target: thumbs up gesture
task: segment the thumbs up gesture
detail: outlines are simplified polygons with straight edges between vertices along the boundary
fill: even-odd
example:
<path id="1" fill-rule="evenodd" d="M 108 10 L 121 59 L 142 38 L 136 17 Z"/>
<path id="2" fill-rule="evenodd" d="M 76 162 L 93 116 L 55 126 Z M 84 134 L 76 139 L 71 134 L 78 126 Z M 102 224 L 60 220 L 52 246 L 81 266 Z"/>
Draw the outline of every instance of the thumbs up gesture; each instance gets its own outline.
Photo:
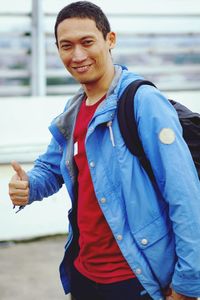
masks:
<path id="1" fill-rule="evenodd" d="M 13 205 L 22 206 L 26 205 L 28 203 L 29 199 L 29 186 L 28 177 L 26 173 L 22 168 L 20 164 L 15 161 L 14 161 L 10 164 L 12 164 L 12 168 L 14 169 L 15 173 L 12 177 L 9 183 L 9 195 Z"/>

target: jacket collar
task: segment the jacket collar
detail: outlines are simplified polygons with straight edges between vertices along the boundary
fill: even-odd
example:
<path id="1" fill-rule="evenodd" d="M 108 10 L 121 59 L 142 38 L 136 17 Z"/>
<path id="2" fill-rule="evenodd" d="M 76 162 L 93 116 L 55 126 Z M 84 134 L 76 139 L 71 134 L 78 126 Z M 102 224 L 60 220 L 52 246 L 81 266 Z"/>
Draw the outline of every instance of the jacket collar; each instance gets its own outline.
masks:
<path id="1" fill-rule="evenodd" d="M 77 92 L 74 97 L 70 99 L 66 106 L 66 111 L 65 111 L 55 119 L 50 127 L 50 131 L 53 133 L 52 127 L 56 126 L 57 128 L 64 137 L 64 138 L 68 140 L 72 138 L 73 138 L 72 133 L 74 129 L 76 119 L 82 100 L 85 95 L 83 88 L 80 88 Z M 120 79 L 121 79 L 122 71 L 125 68 L 118 65 L 115 65 L 115 75 L 108 91 L 106 99 L 100 104 L 95 113 L 95 116 L 97 116 L 104 113 L 116 108 L 117 102 L 118 87 Z"/>

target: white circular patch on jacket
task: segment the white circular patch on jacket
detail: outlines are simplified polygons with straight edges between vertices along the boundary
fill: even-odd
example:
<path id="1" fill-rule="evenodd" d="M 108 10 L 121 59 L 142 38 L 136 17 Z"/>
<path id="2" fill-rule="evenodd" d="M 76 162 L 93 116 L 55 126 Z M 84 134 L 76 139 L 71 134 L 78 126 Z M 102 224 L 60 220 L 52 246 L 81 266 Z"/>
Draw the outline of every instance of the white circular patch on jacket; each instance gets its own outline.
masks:
<path id="1" fill-rule="evenodd" d="M 165 144 L 172 144 L 175 140 L 175 135 L 174 131 L 170 128 L 164 128 L 160 131 L 159 136 L 159 138 L 162 143 Z"/>

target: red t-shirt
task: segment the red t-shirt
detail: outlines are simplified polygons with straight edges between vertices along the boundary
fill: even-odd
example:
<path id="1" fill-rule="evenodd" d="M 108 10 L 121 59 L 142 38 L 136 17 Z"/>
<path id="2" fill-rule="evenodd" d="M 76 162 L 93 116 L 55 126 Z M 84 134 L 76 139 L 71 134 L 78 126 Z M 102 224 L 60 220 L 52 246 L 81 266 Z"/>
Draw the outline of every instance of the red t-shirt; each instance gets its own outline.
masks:
<path id="1" fill-rule="evenodd" d="M 118 246 L 108 225 L 100 208 L 94 191 L 85 150 L 85 139 L 88 125 L 98 105 L 105 97 L 105 96 L 92 106 L 87 106 L 85 99 L 83 101 L 78 114 L 75 127 L 74 136 L 74 147 L 75 151 L 74 156 L 78 169 L 78 211 L 77 218 L 80 234 L 79 241 L 80 251 L 78 256 L 75 260 L 74 265 L 81 274 L 94 281 L 100 283 L 111 283 L 124 280 L 135 277 L 135 276 L 123 256 Z"/>

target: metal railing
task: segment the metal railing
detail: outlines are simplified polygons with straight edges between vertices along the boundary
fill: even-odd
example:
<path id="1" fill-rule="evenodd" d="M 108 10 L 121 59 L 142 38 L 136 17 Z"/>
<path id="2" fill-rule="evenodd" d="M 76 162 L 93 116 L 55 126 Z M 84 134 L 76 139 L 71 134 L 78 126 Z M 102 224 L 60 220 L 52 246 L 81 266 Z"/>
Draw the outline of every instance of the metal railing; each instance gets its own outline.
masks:
<path id="1" fill-rule="evenodd" d="M 146 77 L 147 79 L 152 80 L 163 90 L 200 90 L 200 9 L 196 10 L 194 6 L 194 9 L 178 11 L 168 8 L 166 10 L 161 8 L 153 13 L 147 10 L 127 9 L 121 12 L 116 7 L 114 11 L 107 10 L 108 15 L 111 25 L 118 35 L 118 45 L 113 51 L 113 58 L 114 62 L 127 65 L 129 69 Z M 44 2 L 39 0 L 34 0 L 32 3 L 32 9 L 31 13 L 0 13 L 1 16 L 8 17 L 10 16 L 29 19 L 29 27 L 16 31 L 12 31 L 5 33 L 1 30 L 0 37 L 0 96 L 28 96 L 63 95 L 72 94 L 77 88 L 77 84 L 63 67 L 58 56 L 53 34 L 53 24 L 56 17 L 56 13 L 45 12 Z"/>

